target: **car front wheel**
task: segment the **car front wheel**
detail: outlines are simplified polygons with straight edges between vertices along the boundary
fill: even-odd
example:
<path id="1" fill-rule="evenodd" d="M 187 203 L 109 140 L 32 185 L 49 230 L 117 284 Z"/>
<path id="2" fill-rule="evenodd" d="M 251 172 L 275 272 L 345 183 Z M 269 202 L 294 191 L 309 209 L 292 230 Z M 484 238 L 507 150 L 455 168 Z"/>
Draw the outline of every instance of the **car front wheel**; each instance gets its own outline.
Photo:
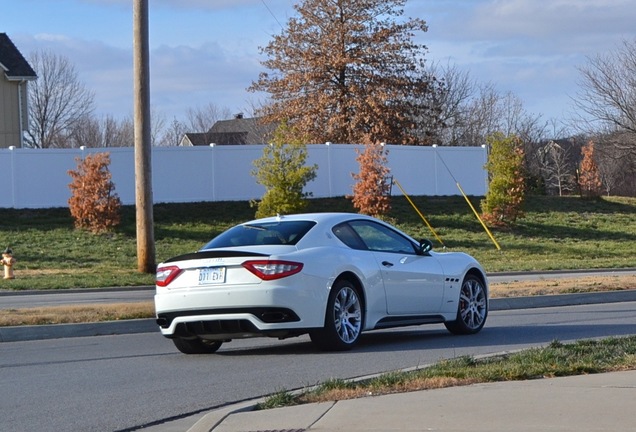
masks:
<path id="1" fill-rule="evenodd" d="M 185 354 L 210 354 L 216 352 L 221 346 L 223 342 L 221 341 L 206 341 L 196 338 L 197 339 L 174 338 L 172 340 L 177 349 L 181 352 Z"/>
<path id="2" fill-rule="evenodd" d="M 446 328 L 453 334 L 473 334 L 478 332 L 484 327 L 488 312 L 488 304 L 486 288 L 483 282 L 476 276 L 469 274 L 465 278 L 462 284 L 459 299 L 458 311 L 455 321 L 445 323 Z"/>
<path id="3" fill-rule="evenodd" d="M 324 328 L 310 332 L 311 341 L 324 350 L 337 351 L 350 350 L 357 342 L 361 334 L 363 318 L 362 306 L 358 291 L 349 281 L 342 280 L 335 283 L 332 287 L 327 305 L 325 323 Z"/>

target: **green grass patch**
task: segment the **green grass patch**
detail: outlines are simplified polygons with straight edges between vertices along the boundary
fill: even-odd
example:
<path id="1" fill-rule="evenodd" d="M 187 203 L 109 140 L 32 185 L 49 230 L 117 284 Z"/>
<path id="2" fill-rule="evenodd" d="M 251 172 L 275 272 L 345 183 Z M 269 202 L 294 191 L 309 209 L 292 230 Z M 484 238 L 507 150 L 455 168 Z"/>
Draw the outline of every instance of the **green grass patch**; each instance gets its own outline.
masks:
<path id="1" fill-rule="evenodd" d="M 633 245 L 636 238 L 636 198 L 609 198 L 586 200 L 575 197 L 554 197 L 530 196 L 527 201 L 526 216 L 511 230 L 492 231 L 502 250 L 497 249 L 465 201 L 463 197 L 410 197 L 444 243 L 442 247 L 421 218 L 404 197 L 393 197 L 389 220 L 414 237 L 433 239 L 437 251 L 464 251 L 476 257 L 488 272 L 567 269 L 622 268 L 636 266 L 636 256 Z M 135 207 L 123 207 L 122 225 L 111 233 L 96 235 L 74 229 L 68 208 L 35 210 L 0 209 L 0 247 L 11 246 L 17 261 L 14 268 L 16 280 L 0 280 L 0 289 L 57 289 L 86 287 L 153 285 L 153 275 L 137 273 Z M 176 255 L 197 250 L 214 236 L 231 226 L 253 218 L 255 210 L 246 202 L 212 202 L 208 203 L 158 204 L 154 206 L 155 235 L 157 263 Z M 355 212 L 350 200 L 339 198 L 309 200 L 308 212 L 340 211 Z M 471 197 L 472 204 L 478 209 L 481 197 Z"/>
<path id="2" fill-rule="evenodd" d="M 529 349 L 510 354 L 480 359 L 468 356 L 442 361 L 430 366 L 415 371 L 386 373 L 374 378 L 360 381 L 330 380 L 309 390 L 300 392 L 290 392 L 280 391 L 271 397 L 276 399 L 276 405 L 267 398 L 257 409 L 265 409 L 277 406 L 286 406 L 333 400 L 338 400 L 408 391 L 414 391 L 461 385 L 478 383 L 525 380 L 558 377 L 636 369 L 636 336 L 595 340 L 585 340 L 567 344 L 555 341 L 544 347 Z"/>

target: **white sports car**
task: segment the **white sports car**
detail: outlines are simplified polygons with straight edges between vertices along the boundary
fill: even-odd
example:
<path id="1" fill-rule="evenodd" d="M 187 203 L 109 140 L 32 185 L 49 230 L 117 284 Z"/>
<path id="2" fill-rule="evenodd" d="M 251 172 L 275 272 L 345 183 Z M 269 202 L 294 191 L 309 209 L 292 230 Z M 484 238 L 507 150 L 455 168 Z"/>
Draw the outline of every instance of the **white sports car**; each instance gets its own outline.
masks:
<path id="1" fill-rule="evenodd" d="M 438 253 L 431 251 L 432 244 L 429 240 L 417 241 L 385 222 L 364 215 L 348 213 L 316 213 L 273 217 L 247 222 L 233 227 L 214 238 L 199 251 L 167 260 L 157 267 L 155 301 L 157 322 L 163 335 L 171 339 L 180 351 L 187 354 L 216 352 L 222 343 L 238 338 L 268 336 L 282 339 L 308 333 L 315 344 L 326 350 L 347 350 L 356 345 L 362 331 L 442 322 L 454 334 L 472 334 L 482 330 L 488 314 L 488 281 L 484 270 L 474 258 L 461 252 Z"/>

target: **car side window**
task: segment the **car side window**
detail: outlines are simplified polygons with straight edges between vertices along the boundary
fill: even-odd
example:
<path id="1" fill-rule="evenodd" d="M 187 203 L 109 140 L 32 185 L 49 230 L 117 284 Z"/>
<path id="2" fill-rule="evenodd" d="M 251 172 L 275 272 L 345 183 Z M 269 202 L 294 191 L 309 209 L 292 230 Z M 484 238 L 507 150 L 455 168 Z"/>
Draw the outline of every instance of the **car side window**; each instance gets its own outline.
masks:
<path id="1" fill-rule="evenodd" d="M 346 223 L 342 223 L 335 226 L 332 231 L 336 237 L 349 247 L 353 249 L 362 250 L 368 250 L 365 244 L 356 232 L 352 228 L 351 226 Z"/>
<path id="2" fill-rule="evenodd" d="M 351 227 L 364 243 L 369 250 L 381 252 L 387 252 L 400 253 L 415 254 L 416 250 L 414 245 L 410 240 L 399 233 L 383 225 L 370 221 L 361 220 L 348 222 Z"/>

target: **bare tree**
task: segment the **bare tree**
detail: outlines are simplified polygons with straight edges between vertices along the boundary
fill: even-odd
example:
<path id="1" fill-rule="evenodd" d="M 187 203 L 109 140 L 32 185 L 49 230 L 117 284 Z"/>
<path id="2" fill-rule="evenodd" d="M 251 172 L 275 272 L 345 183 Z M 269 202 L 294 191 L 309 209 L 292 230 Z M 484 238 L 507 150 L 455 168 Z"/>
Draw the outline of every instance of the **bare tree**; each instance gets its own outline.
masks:
<path id="1" fill-rule="evenodd" d="M 85 115 L 76 121 L 66 141 L 67 143 L 67 147 L 74 148 L 85 147 L 89 148 L 96 147 L 103 147 L 103 143 L 101 126 L 96 118 L 90 115 Z"/>
<path id="2" fill-rule="evenodd" d="M 175 119 L 168 132 L 165 141 L 178 145 L 184 133 L 190 133 L 205 134 L 204 142 L 211 143 L 212 141 L 211 129 L 217 121 L 232 118 L 231 111 L 227 108 L 220 108 L 211 102 L 205 105 L 187 109 L 185 122 L 179 122 Z M 178 132 L 179 136 L 176 135 Z"/>
<path id="3" fill-rule="evenodd" d="M 533 115 L 526 111 L 520 98 L 510 92 L 502 93 L 496 89 L 493 83 L 481 84 L 471 79 L 468 72 L 462 71 L 451 65 L 441 68 L 437 65 L 433 65 L 430 71 L 431 75 L 438 77 L 442 85 L 436 101 L 439 105 L 439 123 L 440 129 L 437 134 L 438 144 L 453 146 L 478 146 L 486 144 L 486 138 L 499 131 L 506 136 L 516 135 L 525 143 L 539 142 L 544 136 L 547 130 L 548 123 L 542 123 L 540 115 Z"/>
<path id="4" fill-rule="evenodd" d="M 118 121 L 111 116 L 106 116 L 102 121 L 102 125 L 103 147 L 131 147 L 134 143 L 134 127 L 132 117 L 127 117 L 119 121 Z"/>
<path id="5" fill-rule="evenodd" d="M 541 163 L 541 168 L 547 190 L 556 192 L 560 197 L 567 192 L 574 190 L 575 184 L 575 170 L 570 148 L 550 140 L 540 151 L 541 155 L 540 159 Z"/>
<path id="6" fill-rule="evenodd" d="M 465 112 L 466 120 L 465 145 L 481 145 L 485 143 L 485 138 L 496 132 L 502 132 L 505 136 L 515 135 L 519 137 L 523 143 L 537 142 L 543 137 L 545 130 L 545 125 L 541 123 L 541 116 L 531 114 L 526 111 L 520 98 L 511 92 L 500 94 L 491 83 L 479 87 L 477 97 L 470 102 Z"/>
<path id="7" fill-rule="evenodd" d="M 153 112 L 153 145 L 166 146 L 178 146 L 185 133 L 209 134 L 213 125 L 218 121 L 224 119 L 228 119 L 232 117 L 231 112 L 228 108 L 220 108 L 212 103 L 203 106 L 199 106 L 195 108 L 188 108 L 186 112 L 186 118 L 185 122 L 175 118 L 167 124 L 164 117 Z M 211 138 L 206 138 L 205 142 L 212 142 Z"/>
<path id="8" fill-rule="evenodd" d="M 94 95 L 79 80 L 76 70 L 67 58 L 47 51 L 35 51 L 29 58 L 30 63 L 38 74 L 38 79 L 31 84 L 28 95 L 29 101 L 29 108 L 30 126 L 27 132 L 26 142 L 28 146 L 37 148 L 68 147 L 67 137 L 72 131 L 74 126 L 93 111 L 94 101 Z"/>
<path id="9" fill-rule="evenodd" d="M 615 192 L 621 185 L 624 182 L 625 178 L 622 165 L 625 161 L 610 154 L 598 151 L 596 156 L 599 160 L 599 169 L 600 179 L 603 191 L 608 196 Z M 611 151 L 613 149 L 607 149 Z"/>
<path id="10" fill-rule="evenodd" d="M 476 92 L 477 85 L 470 77 L 468 71 L 463 71 L 453 65 L 440 66 L 437 62 L 429 67 L 429 76 L 438 78 L 438 91 L 433 94 L 439 115 L 433 126 L 438 130 L 432 130 L 426 122 L 416 121 L 417 128 L 421 129 L 423 124 L 426 130 L 418 133 L 433 134 L 432 141 L 437 144 L 452 146 L 464 146 L 462 132 L 465 128 L 467 118 L 466 113 L 467 105 Z"/>
<path id="11" fill-rule="evenodd" d="M 579 120 L 586 120 L 612 126 L 636 135 L 636 39 L 631 41 L 625 40 L 616 50 L 589 58 L 587 65 L 579 68 L 580 76 L 579 85 L 580 89 L 577 95 L 573 98 L 575 106 L 581 112 L 578 116 Z"/>
<path id="12" fill-rule="evenodd" d="M 150 111 L 150 140 L 151 146 L 157 146 L 162 144 L 163 138 L 164 132 L 165 134 L 166 127 L 170 127 L 167 122 L 166 118 L 164 114 L 156 110 L 151 108 Z"/>
<path id="13" fill-rule="evenodd" d="M 636 194 L 636 38 L 632 40 L 624 40 L 614 50 L 588 58 L 587 64 L 579 68 L 579 91 L 573 99 L 576 111 L 574 120 L 579 128 L 593 136 L 598 145 L 598 164 L 605 193 L 632 195 Z"/>
<path id="14" fill-rule="evenodd" d="M 596 156 L 602 184 L 605 194 L 634 196 L 636 193 L 636 135 L 623 131 L 600 134 L 597 137 Z"/>
<path id="15" fill-rule="evenodd" d="M 83 146 L 88 148 L 105 147 L 131 147 L 133 144 L 133 129 L 132 120 L 128 118 L 120 121 L 118 121 L 111 116 L 106 116 L 100 119 L 90 115 L 86 115 L 79 119 L 75 124 L 66 141 L 68 147 L 74 148 L 78 148 Z"/>
<path id="16" fill-rule="evenodd" d="M 467 146 L 480 146 L 486 143 L 486 138 L 497 132 L 501 132 L 499 123 L 500 117 L 500 104 L 501 96 L 492 83 L 479 85 L 477 97 L 470 99 L 464 109 L 464 121 L 460 123 L 460 130 L 455 133 L 460 135 L 463 143 Z"/>
<path id="17" fill-rule="evenodd" d="M 422 143 L 415 131 L 414 119 L 437 116 L 432 101 L 425 96 L 435 89 L 424 66 L 425 46 L 412 41 L 415 33 L 428 31 L 423 19 L 402 19 L 405 0 L 304 0 L 294 6 L 298 16 L 290 18 L 285 29 L 260 51 L 268 57 L 262 64 L 270 71 L 261 73 L 248 90 L 268 92 L 272 101 L 259 110 L 269 124 L 286 121 L 312 142 L 363 143 L 388 142 L 398 144 Z"/>
<path id="18" fill-rule="evenodd" d="M 188 108 L 186 112 L 186 118 L 185 127 L 188 132 L 203 133 L 208 132 L 213 125 L 219 120 L 228 119 L 232 117 L 231 111 L 227 108 L 220 108 L 212 103 L 194 108 Z"/>
<path id="19" fill-rule="evenodd" d="M 169 124 L 164 133 L 158 145 L 161 146 L 178 146 L 184 134 L 188 132 L 185 125 L 181 122 L 175 118 L 173 118 L 173 121 Z"/>

